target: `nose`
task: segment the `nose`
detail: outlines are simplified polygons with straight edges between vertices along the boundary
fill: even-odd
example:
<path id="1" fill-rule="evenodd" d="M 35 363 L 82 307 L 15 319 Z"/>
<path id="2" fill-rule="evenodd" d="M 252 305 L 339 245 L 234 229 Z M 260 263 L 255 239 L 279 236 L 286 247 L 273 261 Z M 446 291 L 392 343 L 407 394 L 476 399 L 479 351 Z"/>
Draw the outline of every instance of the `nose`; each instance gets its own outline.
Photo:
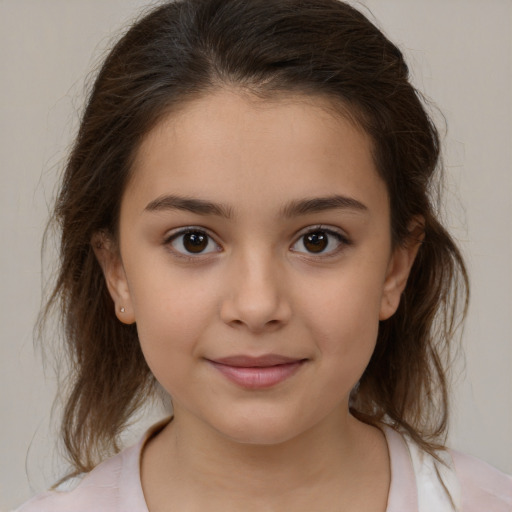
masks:
<path id="1" fill-rule="evenodd" d="M 282 270 L 270 256 L 252 254 L 232 262 L 221 307 L 221 318 L 223 322 L 233 327 L 244 327 L 254 333 L 270 332 L 280 329 L 289 322 L 292 312 L 290 303 L 288 299 L 288 291 Z"/>

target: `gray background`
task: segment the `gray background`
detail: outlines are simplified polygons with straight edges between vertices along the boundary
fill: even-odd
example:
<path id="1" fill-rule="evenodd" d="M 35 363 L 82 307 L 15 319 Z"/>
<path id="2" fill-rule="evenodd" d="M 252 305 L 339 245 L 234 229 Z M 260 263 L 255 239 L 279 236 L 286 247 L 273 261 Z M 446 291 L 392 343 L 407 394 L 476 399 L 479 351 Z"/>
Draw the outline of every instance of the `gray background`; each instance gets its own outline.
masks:
<path id="1" fill-rule="evenodd" d="M 448 130 L 444 139 L 446 164 L 448 171 L 446 202 L 450 229 L 462 245 L 471 273 L 473 288 L 472 302 L 464 338 L 466 361 L 458 370 L 450 445 L 475 455 L 512 474 L 512 149 L 512 1 L 506 0 L 369 0 L 359 3 L 369 7 L 383 30 L 406 52 L 416 85 L 435 101 L 447 118 Z M 55 381 L 50 366 L 44 379 L 42 359 L 32 349 L 32 328 L 39 306 L 41 286 L 40 241 L 57 176 L 75 130 L 87 74 L 101 58 L 116 32 L 148 2 L 132 0 L 0 0 L 0 306 L 0 404 L 1 416 L 0 457 L 0 510 L 7 510 L 52 483 L 62 466 L 56 453 L 51 409 Z M 147 419 L 134 428 L 134 437 L 153 419 Z"/>

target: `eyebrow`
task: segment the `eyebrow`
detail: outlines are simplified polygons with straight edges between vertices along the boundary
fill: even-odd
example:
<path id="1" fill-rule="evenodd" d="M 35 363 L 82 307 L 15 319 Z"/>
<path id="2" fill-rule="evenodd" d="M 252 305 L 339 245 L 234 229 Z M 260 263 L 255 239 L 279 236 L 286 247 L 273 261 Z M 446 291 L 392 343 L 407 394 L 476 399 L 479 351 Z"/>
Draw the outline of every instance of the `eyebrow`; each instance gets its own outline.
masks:
<path id="1" fill-rule="evenodd" d="M 181 210 L 200 215 L 213 215 L 223 217 L 229 219 L 233 217 L 233 210 L 229 206 L 201 199 L 172 195 L 164 195 L 153 200 L 145 207 L 145 211 L 152 212 L 171 210 Z M 288 218 L 337 209 L 346 210 L 352 210 L 358 212 L 365 212 L 369 210 L 364 204 L 354 198 L 338 195 L 331 196 L 312 198 L 291 201 L 282 208 L 280 212 L 280 216 Z"/>
<path id="2" fill-rule="evenodd" d="M 281 215 L 286 218 L 337 209 L 346 210 L 352 210 L 358 212 L 365 212 L 369 210 L 364 204 L 354 198 L 338 195 L 334 195 L 326 197 L 322 197 L 292 201 L 286 205 L 281 211 Z"/>
<path id="3" fill-rule="evenodd" d="M 228 219 L 232 217 L 232 209 L 224 205 L 211 202 L 206 200 L 172 195 L 164 195 L 152 201 L 145 207 L 145 211 L 152 212 L 171 210 L 182 210 L 201 215 L 211 215 L 220 216 Z"/>

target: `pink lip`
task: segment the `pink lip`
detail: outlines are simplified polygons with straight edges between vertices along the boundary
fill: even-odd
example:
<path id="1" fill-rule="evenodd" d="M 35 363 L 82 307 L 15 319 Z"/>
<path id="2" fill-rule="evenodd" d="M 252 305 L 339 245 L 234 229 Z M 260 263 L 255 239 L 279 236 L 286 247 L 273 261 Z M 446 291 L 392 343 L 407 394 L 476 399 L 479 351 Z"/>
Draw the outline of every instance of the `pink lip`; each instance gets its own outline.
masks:
<path id="1" fill-rule="evenodd" d="M 301 366 L 307 360 L 303 359 L 290 358 L 278 355 L 271 354 L 259 357 L 243 356 L 234 356 L 208 361 L 227 378 L 231 381 L 242 387 L 249 389 L 262 389 L 271 387 L 276 385 L 292 376 Z"/>

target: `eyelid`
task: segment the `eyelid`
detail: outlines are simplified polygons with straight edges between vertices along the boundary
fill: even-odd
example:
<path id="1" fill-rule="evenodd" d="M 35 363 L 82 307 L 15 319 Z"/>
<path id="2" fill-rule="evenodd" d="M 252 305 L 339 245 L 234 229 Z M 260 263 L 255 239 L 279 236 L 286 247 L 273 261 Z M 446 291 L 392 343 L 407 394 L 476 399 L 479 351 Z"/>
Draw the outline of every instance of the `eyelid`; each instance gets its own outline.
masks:
<path id="1" fill-rule="evenodd" d="M 338 228 L 324 225 L 317 225 L 313 226 L 308 226 L 300 231 L 290 248 L 292 251 L 310 258 L 326 258 L 338 255 L 345 247 L 352 245 L 352 242 L 344 232 Z M 320 231 L 337 239 L 340 245 L 333 250 L 326 252 L 319 252 L 317 253 L 305 251 L 294 251 L 293 248 L 302 238 L 308 234 L 318 232 Z"/>
<path id="2" fill-rule="evenodd" d="M 164 235 L 163 245 L 167 247 L 170 252 L 175 256 L 189 261 L 196 260 L 210 256 L 211 254 L 221 252 L 222 248 L 221 244 L 217 242 L 216 237 L 208 229 L 201 226 L 186 226 L 174 229 Z M 209 241 L 217 246 L 216 250 L 205 252 L 191 253 L 181 252 L 172 247 L 172 242 L 180 237 L 189 233 L 194 233 L 196 232 L 203 233 L 208 237 Z"/>
<path id="3" fill-rule="evenodd" d="M 217 236 L 211 233 L 211 231 L 205 227 L 192 225 L 176 228 L 165 234 L 163 245 L 167 246 L 169 251 L 176 257 L 190 261 L 195 261 L 206 258 L 215 253 L 222 252 L 222 245 L 217 240 Z M 352 245 L 352 241 L 348 237 L 341 229 L 336 227 L 323 225 L 313 225 L 302 229 L 297 235 L 294 242 L 291 245 L 290 250 L 310 258 L 328 258 L 336 255 L 348 246 Z M 316 253 L 312 252 L 295 250 L 292 248 L 306 235 L 320 231 L 327 234 L 328 236 L 333 237 L 338 241 L 338 247 L 327 252 L 320 252 Z M 216 249 L 205 252 L 192 253 L 179 251 L 172 247 L 172 242 L 181 236 L 196 232 L 204 233 L 211 243 L 215 244 Z"/>

